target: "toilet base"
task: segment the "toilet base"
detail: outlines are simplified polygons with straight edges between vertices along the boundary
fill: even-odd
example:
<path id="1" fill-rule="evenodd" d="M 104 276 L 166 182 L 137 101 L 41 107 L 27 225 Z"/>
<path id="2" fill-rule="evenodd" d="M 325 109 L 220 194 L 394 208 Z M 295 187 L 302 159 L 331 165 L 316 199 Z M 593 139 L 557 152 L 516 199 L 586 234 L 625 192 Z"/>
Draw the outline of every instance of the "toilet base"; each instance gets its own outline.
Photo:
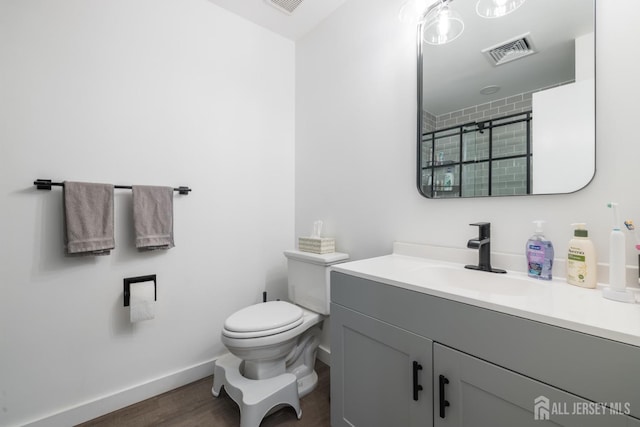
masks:
<path id="1" fill-rule="evenodd" d="M 311 373 L 299 379 L 298 380 L 298 393 L 300 399 L 305 396 L 315 389 L 318 382 L 318 376 L 314 369 Z"/>
<path id="2" fill-rule="evenodd" d="M 298 420 L 303 415 L 300 407 L 298 391 L 298 380 L 294 374 L 286 373 L 268 379 L 256 380 L 246 379 L 240 372 L 240 366 L 243 361 L 234 355 L 230 354 L 218 358 L 214 364 L 214 378 L 212 390 L 213 396 L 218 397 L 223 386 L 228 395 L 236 402 L 240 409 L 240 427 L 258 427 L 266 414 L 273 408 L 280 405 L 289 405 L 295 409 Z"/>

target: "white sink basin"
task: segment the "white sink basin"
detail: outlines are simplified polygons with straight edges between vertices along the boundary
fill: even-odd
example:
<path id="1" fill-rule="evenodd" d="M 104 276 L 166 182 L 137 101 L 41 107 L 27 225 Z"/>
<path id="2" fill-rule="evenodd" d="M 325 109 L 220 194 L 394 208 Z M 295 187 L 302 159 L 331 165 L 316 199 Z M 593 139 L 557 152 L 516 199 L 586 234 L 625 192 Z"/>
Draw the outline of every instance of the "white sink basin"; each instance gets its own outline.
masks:
<path id="1" fill-rule="evenodd" d="M 407 276 L 411 275 L 411 282 L 442 288 L 450 287 L 485 294 L 491 294 L 503 296 L 527 296 L 540 291 L 540 285 L 544 283 L 539 281 L 534 282 L 530 279 L 518 275 L 513 273 L 501 274 L 467 269 L 462 266 L 433 265 L 407 272 Z"/>

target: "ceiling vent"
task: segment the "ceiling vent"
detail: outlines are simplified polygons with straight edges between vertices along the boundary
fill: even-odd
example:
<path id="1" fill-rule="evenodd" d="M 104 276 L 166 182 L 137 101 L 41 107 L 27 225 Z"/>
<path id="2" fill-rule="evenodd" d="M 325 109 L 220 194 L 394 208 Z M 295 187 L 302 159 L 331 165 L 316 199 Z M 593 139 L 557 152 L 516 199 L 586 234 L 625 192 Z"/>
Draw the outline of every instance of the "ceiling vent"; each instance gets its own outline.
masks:
<path id="1" fill-rule="evenodd" d="M 501 65 L 533 54 L 537 52 L 534 47 L 531 41 L 528 33 L 523 35 L 491 47 L 482 50 L 482 53 L 486 55 L 490 62 L 495 66 Z"/>
<path id="2" fill-rule="evenodd" d="M 302 2 L 304 0 L 265 0 L 268 4 L 276 8 L 287 15 L 291 15 L 295 10 Z"/>

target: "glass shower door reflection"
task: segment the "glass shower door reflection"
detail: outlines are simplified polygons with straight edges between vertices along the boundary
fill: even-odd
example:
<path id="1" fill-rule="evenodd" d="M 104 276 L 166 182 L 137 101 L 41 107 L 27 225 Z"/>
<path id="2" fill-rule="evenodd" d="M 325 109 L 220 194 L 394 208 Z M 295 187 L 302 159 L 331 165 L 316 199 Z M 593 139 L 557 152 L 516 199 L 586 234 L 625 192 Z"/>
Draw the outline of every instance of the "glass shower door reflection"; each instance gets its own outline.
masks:
<path id="1" fill-rule="evenodd" d="M 463 131 L 462 144 L 462 154 L 461 195 L 463 197 L 485 196 L 489 194 L 488 190 L 489 176 L 488 164 L 489 152 L 489 136 L 487 131 L 479 130 L 476 125 L 465 127 Z"/>

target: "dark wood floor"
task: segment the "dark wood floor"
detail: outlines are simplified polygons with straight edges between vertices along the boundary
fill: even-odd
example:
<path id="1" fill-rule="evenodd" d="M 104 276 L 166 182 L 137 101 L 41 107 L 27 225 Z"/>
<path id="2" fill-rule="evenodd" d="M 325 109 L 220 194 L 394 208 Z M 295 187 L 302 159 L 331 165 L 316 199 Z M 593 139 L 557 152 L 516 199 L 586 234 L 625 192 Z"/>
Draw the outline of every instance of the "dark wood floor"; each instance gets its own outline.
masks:
<path id="1" fill-rule="evenodd" d="M 105 427 L 110 426 L 127 427 L 156 426 L 176 426 L 191 427 L 195 426 L 238 427 L 240 423 L 240 416 L 237 404 L 223 391 L 217 399 L 211 395 L 212 377 L 208 377 L 198 381 L 79 425 L 83 427 Z M 319 378 L 318 385 L 313 392 L 301 399 L 302 419 L 298 420 L 293 409 L 286 407 L 263 419 L 260 427 L 288 426 L 305 427 L 330 427 L 329 390 L 329 366 L 318 360 L 315 365 Z"/>

